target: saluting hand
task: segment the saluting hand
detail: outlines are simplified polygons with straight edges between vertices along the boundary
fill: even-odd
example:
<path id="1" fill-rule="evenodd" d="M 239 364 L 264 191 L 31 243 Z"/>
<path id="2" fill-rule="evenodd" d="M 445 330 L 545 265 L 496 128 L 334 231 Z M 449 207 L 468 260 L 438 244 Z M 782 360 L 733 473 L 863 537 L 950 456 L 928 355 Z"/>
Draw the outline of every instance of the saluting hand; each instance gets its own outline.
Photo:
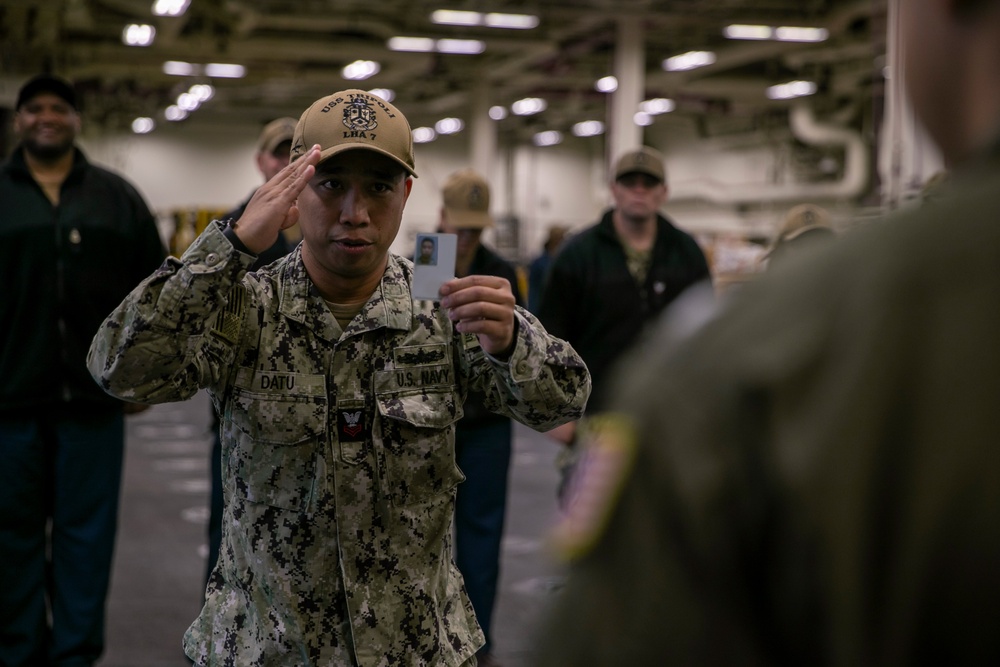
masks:
<path id="1" fill-rule="evenodd" d="M 291 227 L 298 221 L 299 211 L 296 204 L 297 198 L 312 177 L 319 161 L 320 151 L 319 145 L 314 145 L 303 157 L 289 164 L 256 191 L 249 202 L 242 216 L 232 226 L 239 240 L 252 252 L 259 253 L 271 247 L 277 239 L 280 231 Z"/>
<path id="2" fill-rule="evenodd" d="M 494 356 L 503 357 L 509 353 L 514 341 L 514 308 L 516 303 L 509 281 L 500 277 L 484 275 L 471 275 L 446 281 L 440 289 L 442 307 L 446 309 L 457 330 L 464 333 L 476 333 L 483 350 Z"/>

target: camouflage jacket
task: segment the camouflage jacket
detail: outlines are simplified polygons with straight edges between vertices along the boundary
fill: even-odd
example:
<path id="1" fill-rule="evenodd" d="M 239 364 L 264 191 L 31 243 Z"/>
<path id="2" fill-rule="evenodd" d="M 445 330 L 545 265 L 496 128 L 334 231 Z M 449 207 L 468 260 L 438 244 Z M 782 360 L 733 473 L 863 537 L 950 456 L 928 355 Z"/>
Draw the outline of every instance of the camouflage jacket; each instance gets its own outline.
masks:
<path id="1" fill-rule="evenodd" d="M 88 358 L 89 370 L 109 393 L 125 399 L 150 403 L 184 400 L 206 387 L 221 416 L 225 505 L 221 558 L 210 580 L 204 609 L 185 635 L 185 651 L 200 665 L 458 665 L 469 659 L 484 641 L 460 575 L 452 561 L 451 528 L 456 486 L 465 478 L 455 462 L 454 429 L 470 386 L 484 390 L 490 408 L 540 430 L 580 417 L 590 390 L 589 373 L 570 345 L 549 335 L 528 312 L 518 308 L 516 344 L 506 364 L 485 355 L 474 336 L 459 334 L 438 303 L 411 299 L 412 263 L 391 254 L 381 285 L 343 332 L 306 275 L 299 249 L 258 273 L 244 273 L 254 258 L 235 249 L 218 226 L 210 226 L 179 260 L 172 258 L 138 286 L 105 322 L 95 338 Z"/>

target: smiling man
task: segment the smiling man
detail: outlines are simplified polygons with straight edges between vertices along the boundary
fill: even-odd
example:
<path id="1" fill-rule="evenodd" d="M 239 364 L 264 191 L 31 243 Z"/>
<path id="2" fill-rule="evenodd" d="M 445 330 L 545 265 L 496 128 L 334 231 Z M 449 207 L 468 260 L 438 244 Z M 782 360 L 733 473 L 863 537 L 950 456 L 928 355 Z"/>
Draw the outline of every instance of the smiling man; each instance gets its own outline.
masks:
<path id="1" fill-rule="evenodd" d="M 390 253 L 415 174 L 410 126 L 396 107 L 362 90 L 346 90 L 318 100 L 298 119 L 289 166 L 257 191 L 239 221 L 210 226 L 180 259 L 171 259 L 145 281 L 112 314 L 94 340 L 88 362 L 95 378 L 113 395 L 152 402 L 183 400 L 206 387 L 222 416 L 223 477 L 226 500 L 221 554 L 208 586 L 205 607 L 184 638 L 185 651 L 199 665 L 476 665 L 475 653 L 484 640 L 452 556 L 451 531 L 457 485 L 464 479 L 455 459 L 454 426 L 470 389 L 483 390 L 489 408 L 536 428 L 550 428 L 580 416 L 591 388 L 587 368 L 568 344 L 551 336 L 516 303 L 507 280 L 474 275 L 444 283 L 440 302 L 412 299 L 413 262 Z M 255 273 L 245 273 L 257 253 L 271 245 L 281 229 L 299 222 L 304 240 L 290 255 Z"/>
<path id="2" fill-rule="evenodd" d="M 48 74 L 34 77 L 21 87 L 15 106 L 14 129 L 20 142 L 0 170 L 0 367 L 0 647 L 0 665 L 91 665 L 104 650 L 105 605 L 112 565 L 124 447 L 124 413 L 138 410 L 110 397 L 94 384 L 85 365 L 88 347 L 104 316 L 144 277 L 160 263 L 166 254 L 153 216 L 139 192 L 124 178 L 90 162 L 75 143 L 82 126 L 77 92 L 69 81 Z"/>

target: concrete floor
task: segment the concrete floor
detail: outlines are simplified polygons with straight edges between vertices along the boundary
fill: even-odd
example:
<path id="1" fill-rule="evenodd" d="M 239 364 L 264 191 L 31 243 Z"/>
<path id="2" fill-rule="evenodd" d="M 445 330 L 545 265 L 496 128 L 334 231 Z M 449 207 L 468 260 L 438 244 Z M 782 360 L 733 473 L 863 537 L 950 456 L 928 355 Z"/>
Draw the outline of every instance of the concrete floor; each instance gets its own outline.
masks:
<path id="1" fill-rule="evenodd" d="M 208 396 L 201 394 L 186 402 L 156 406 L 139 415 L 127 417 L 126 456 L 117 546 L 107 616 L 107 651 L 97 667 L 185 667 L 189 665 L 181 648 L 181 636 L 200 610 L 205 564 L 209 487 L 210 411 Z M 527 666 L 537 620 L 562 582 L 561 569 L 548 555 L 543 540 L 556 514 L 555 491 L 558 477 L 554 464 L 556 446 L 540 434 L 516 425 L 500 589 L 494 618 L 495 654 L 503 667 Z"/>

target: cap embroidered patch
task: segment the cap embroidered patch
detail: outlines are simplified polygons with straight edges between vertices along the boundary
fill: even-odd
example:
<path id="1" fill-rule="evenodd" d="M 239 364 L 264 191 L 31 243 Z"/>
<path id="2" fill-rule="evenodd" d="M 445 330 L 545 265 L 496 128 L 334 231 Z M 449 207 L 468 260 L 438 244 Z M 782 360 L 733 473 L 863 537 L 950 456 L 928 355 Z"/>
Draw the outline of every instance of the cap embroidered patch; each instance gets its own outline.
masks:
<path id="1" fill-rule="evenodd" d="M 293 162 L 304 155 L 311 146 L 320 145 L 322 161 L 346 150 L 364 149 L 380 153 L 396 161 L 412 176 L 416 176 L 414 162 L 412 135 L 407 119 L 393 105 L 379 97 L 359 89 L 350 89 L 329 95 L 316 101 L 301 115 L 295 129 L 290 156 Z"/>
<path id="2" fill-rule="evenodd" d="M 567 560 L 579 558 L 591 549 L 603 532 L 633 466 L 636 452 L 635 432 L 630 419 L 621 414 L 609 413 L 585 419 L 580 425 L 584 431 L 577 445 L 582 448 L 580 457 L 574 468 L 569 482 L 565 509 L 552 534 L 552 543 L 558 553 Z"/>

